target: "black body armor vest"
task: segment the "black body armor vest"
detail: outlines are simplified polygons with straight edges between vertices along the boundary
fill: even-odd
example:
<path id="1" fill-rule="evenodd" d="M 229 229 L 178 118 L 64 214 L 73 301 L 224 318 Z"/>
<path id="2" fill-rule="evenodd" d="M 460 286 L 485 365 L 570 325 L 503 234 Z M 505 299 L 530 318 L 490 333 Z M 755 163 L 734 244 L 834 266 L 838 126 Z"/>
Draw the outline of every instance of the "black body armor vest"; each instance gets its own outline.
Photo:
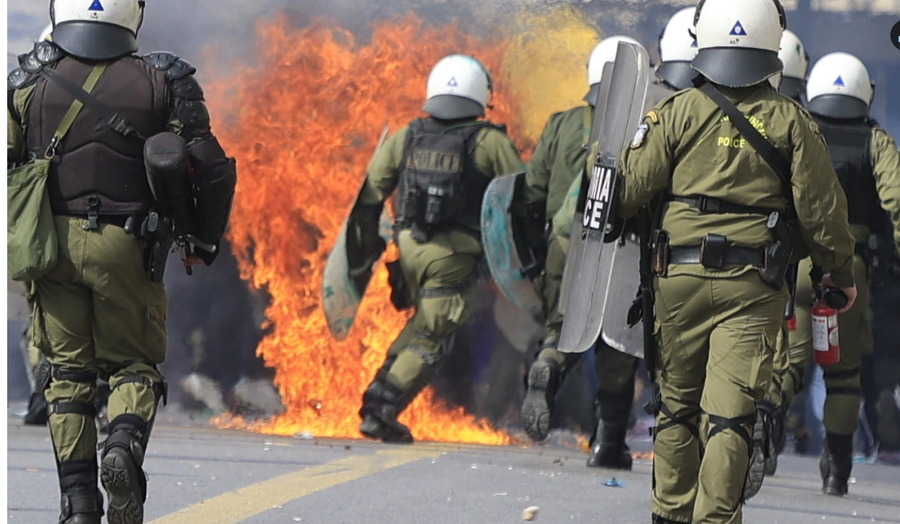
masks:
<path id="1" fill-rule="evenodd" d="M 78 115 L 70 131 L 57 147 L 57 155 L 50 167 L 47 187 L 54 214 L 83 215 L 95 210 L 99 215 L 124 215 L 142 213 L 149 209 L 153 200 L 143 163 L 143 141 L 134 136 L 126 137 L 111 129 L 99 115 L 85 107 Z M 111 62 L 91 94 L 100 101 L 129 121 L 141 135 L 148 137 L 164 131 L 169 118 L 169 110 L 166 98 L 166 73 L 153 68 L 140 58 L 128 56 Z M 42 157 L 58 125 L 74 99 L 60 87 L 39 76 L 26 118 L 28 151 Z M 79 86 L 83 84 L 95 64 L 66 57 L 49 66 Z"/>
<path id="2" fill-rule="evenodd" d="M 815 120 L 819 125 L 828 147 L 831 161 L 848 201 L 848 220 L 850 224 L 868 226 L 874 233 L 884 228 L 884 215 L 877 192 L 872 164 L 871 143 L 873 124 L 872 120 L 838 120 L 815 116 Z"/>
<path id="3" fill-rule="evenodd" d="M 418 119 L 409 124 L 399 176 L 398 207 L 398 224 L 402 227 L 415 225 L 427 230 L 432 230 L 440 226 L 455 225 L 477 228 L 480 221 L 482 199 L 490 179 L 475 166 L 474 157 L 478 132 L 491 124 L 482 122 L 452 126 L 448 126 L 430 119 Z"/>

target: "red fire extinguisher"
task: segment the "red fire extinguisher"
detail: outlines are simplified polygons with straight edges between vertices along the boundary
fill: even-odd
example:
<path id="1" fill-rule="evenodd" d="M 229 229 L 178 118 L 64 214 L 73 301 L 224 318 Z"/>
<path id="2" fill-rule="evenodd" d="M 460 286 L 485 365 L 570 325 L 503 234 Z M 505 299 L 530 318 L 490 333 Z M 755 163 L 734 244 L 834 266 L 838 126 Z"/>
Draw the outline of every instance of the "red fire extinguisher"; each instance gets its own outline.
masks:
<path id="1" fill-rule="evenodd" d="M 813 346 L 816 363 L 820 365 L 832 365 L 840 362 L 838 314 L 837 310 L 846 306 L 847 298 L 843 292 L 837 289 L 829 288 L 822 293 L 818 293 L 812 311 Z"/>
<path id="2" fill-rule="evenodd" d="M 839 335 L 837 311 L 829 307 L 818 299 L 813 306 L 812 313 L 813 346 L 816 363 L 820 365 L 830 365 L 838 363 L 840 359 Z"/>

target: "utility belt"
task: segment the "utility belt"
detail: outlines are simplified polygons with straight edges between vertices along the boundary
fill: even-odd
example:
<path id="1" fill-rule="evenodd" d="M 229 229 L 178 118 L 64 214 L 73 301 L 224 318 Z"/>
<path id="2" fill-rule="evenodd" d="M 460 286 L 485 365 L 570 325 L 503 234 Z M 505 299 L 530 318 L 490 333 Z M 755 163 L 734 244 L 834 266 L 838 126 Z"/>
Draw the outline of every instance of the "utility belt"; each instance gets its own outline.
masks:
<path id="1" fill-rule="evenodd" d="M 751 248 L 729 245 L 725 236 L 713 234 L 707 234 L 700 246 L 670 246 L 668 235 L 665 231 L 658 230 L 654 232 L 651 248 L 652 270 L 658 276 L 667 276 L 669 264 L 684 265 L 692 265 L 699 264 L 710 269 L 720 269 L 727 265 L 751 265 L 758 268 L 765 267 L 765 248 Z"/>
<path id="2" fill-rule="evenodd" d="M 757 269 L 763 282 L 779 292 L 784 286 L 792 251 L 790 227 L 785 219 L 783 211 L 768 208 L 731 203 L 717 198 L 700 195 L 685 197 L 669 195 L 667 200 L 686 204 L 697 209 L 703 213 L 728 214 L 746 214 L 768 216 L 767 227 L 773 234 L 775 241 L 760 248 L 748 248 L 729 245 L 725 236 L 710 233 L 705 236 L 700 246 L 669 246 L 669 237 L 665 231 L 658 230 L 653 233 L 651 243 L 652 268 L 655 274 L 664 277 L 668 275 L 668 264 L 700 264 L 707 268 L 718 269 L 726 265 L 751 265 Z"/>
<path id="3" fill-rule="evenodd" d="M 752 248 L 729 245 L 726 236 L 714 234 L 706 234 L 700 246 L 670 246 L 668 234 L 662 230 L 657 230 L 652 234 L 651 247 L 651 269 L 656 276 L 667 277 L 669 264 L 684 265 L 698 264 L 710 269 L 720 269 L 727 265 L 752 266 L 756 268 L 762 281 L 777 291 L 781 290 L 784 285 L 789 263 L 790 252 L 779 241 L 759 248 Z"/>

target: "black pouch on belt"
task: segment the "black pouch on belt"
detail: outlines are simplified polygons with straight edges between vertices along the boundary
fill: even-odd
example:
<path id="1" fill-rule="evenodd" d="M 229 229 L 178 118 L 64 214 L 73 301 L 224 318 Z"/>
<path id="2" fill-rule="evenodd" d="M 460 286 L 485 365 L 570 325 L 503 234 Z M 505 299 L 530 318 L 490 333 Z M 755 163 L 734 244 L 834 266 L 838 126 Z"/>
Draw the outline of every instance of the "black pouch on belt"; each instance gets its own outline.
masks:
<path id="1" fill-rule="evenodd" d="M 722 235 L 712 234 L 707 234 L 703 239 L 701 245 L 700 262 L 704 267 L 716 269 L 723 267 L 724 263 L 725 253 L 727 249 L 727 237 Z"/>
<path id="2" fill-rule="evenodd" d="M 761 280 L 778 292 L 784 287 L 789 260 L 790 251 L 781 240 L 774 243 L 767 244 L 764 249 L 764 258 L 765 266 L 758 268 L 758 270 Z"/>
<path id="3" fill-rule="evenodd" d="M 767 227 L 772 230 L 776 239 L 774 243 L 767 244 L 764 249 L 764 266 L 758 269 L 761 280 L 775 290 L 780 291 L 784 286 L 791 255 L 791 237 L 783 218 L 780 213 L 772 213 L 768 220 Z"/>

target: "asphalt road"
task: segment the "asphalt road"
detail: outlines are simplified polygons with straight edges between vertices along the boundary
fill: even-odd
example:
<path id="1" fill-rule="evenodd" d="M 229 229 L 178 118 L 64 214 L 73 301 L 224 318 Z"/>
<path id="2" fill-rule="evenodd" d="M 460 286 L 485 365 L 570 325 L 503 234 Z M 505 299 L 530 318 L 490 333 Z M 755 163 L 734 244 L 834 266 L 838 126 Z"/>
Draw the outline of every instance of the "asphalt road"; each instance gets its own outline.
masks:
<path id="1" fill-rule="evenodd" d="M 649 523 L 650 461 L 639 459 L 633 472 L 622 473 L 584 467 L 585 452 L 563 445 L 494 447 L 444 444 L 385 445 L 363 440 L 299 439 L 220 430 L 202 426 L 178 424 L 170 420 L 157 424 L 146 462 L 150 494 L 146 507 L 146 522 L 156 524 L 241 523 L 270 524 L 300 522 L 309 523 L 438 524 L 523 522 L 523 509 L 539 506 L 534 523 Z M 760 494 L 745 507 L 745 523 L 900 523 L 900 467 L 856 465 L 850 496 L 835 499 L 820 494 L 816 460 L 791 456 L 783 457 L 777 476 L 768 479 Z M 8 419 L 8 522 L 42 524 L 57 522 L 58 497 L 55 467 L 47 429 L 21 426 L 21 420 L 11 415 Z M 619 486 L 605 486 L 614 476 Z"/>

